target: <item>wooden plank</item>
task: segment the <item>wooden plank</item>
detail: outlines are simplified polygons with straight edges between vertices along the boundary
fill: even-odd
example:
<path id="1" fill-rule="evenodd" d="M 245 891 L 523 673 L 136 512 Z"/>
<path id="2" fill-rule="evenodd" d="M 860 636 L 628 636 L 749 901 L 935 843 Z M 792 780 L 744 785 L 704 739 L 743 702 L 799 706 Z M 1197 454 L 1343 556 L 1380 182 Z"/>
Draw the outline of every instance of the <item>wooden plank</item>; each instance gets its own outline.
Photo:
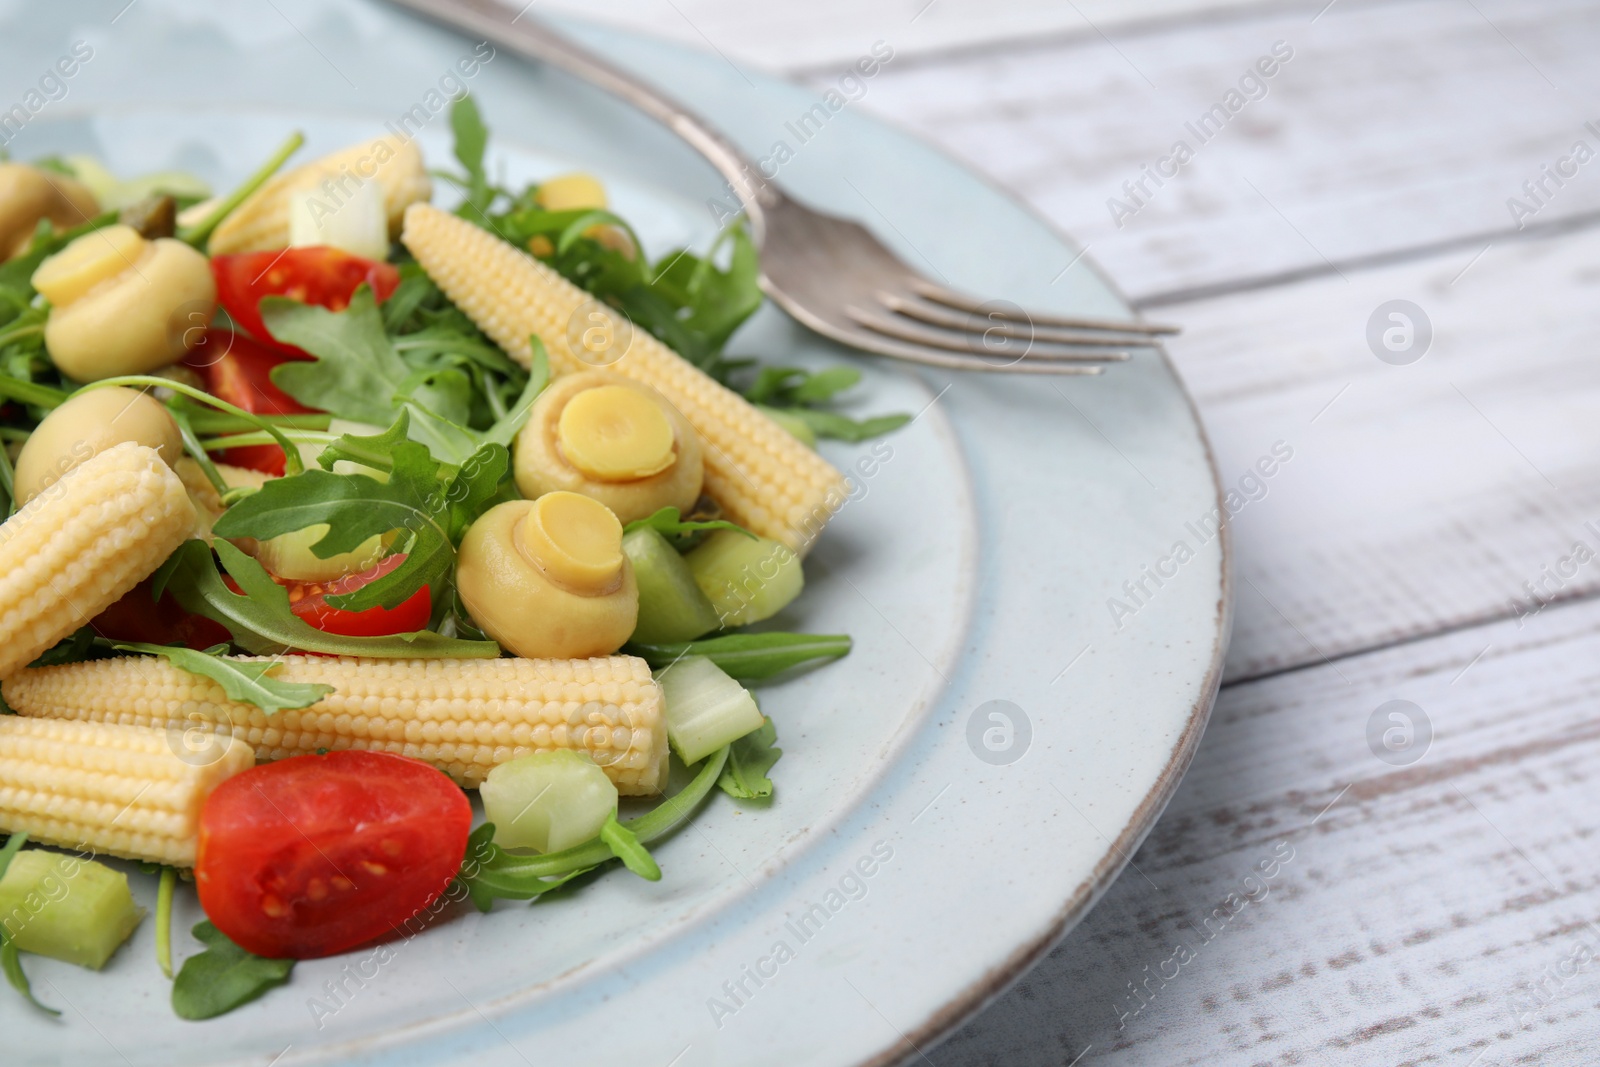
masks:
<path id="1" fill-rule="evenodd" d="M 1187 332 L 1171 344 L 1172 355 L 1202 410 L 1224 483 L 1239 490 L 1242 508 L 1233 519 L 1239 592 L 1228 678 L 1251 677 L 1491 618 L 1535 613 L 1542 602 L 1600 592 L 1600 559 L 1579 560 L 1576 543 L 1600 554 L 1600 368 L 1592 349 L 1600 324 L 1599 232 L 1496 246 L 1478 258 L 1464 254 L 1211 301 L 1186 308 Z M 1376 358 L 1366 338 L 1368 320 L 1393 298 L 1414 301 L 1432 322 L 1432 347 L 1418 363 L 1395 367 Z M 1294 452 L 1269 478 L 1249 478 L 1252 469 L 1281 440 Z"/>
<path id="2" fill-rule="evenodd" d="M 1037 1067 L 1083 1064 L 1435 1064 L 1588 1063 L 1594 1058 L 1594 1007 L 1600 995 L 1600 858 L 1591 846 L 1600 818 L 1592 799 L 1599 762 L 1600 603 L 1555 607 L 1520 630 L 1511 622 L 1225 690 L 1195 764 L 1162 821 L 1097 909 L 1023 982 L 929 1057 L 937 1067 Z M 1377 759 L 1366 738 L 1369 715 L 1394 698 L 1412 701 L 1432 724 L 1432 747 L 1407 766 Z M 1495 647 L 1462 674 L 1485 643 Z"/>
<path id="3" fill-rule="evenodd" d="M 927 65 L 893 65 L 875 80 L 860 105 L 920 133 L 1007 184 L 1082 242 L 1127 292 L 1138 297 L 1303 269 L 1329 270 L 1328 263 L 1514 227 L 1506 202 L 1581 139 L 1600 153 L 1600 135 L 1586 128 L 1600 73 L 1591 56 L 1600 44 L 1600 9 L 1582 0 L 1517 5 L 1505 0 L 1440 0 L 1364 5 L 1344 0 L 1312 23 L 1317 4 L 1236 19 L 1182 22 L 1171 28 L 1084 38 Z M 1279 40 L 1294 56 L 1264 82 L 1265 97 L 1249 101 L 1206 141 L 1192 128 Z M 1539 226 L 1600 213 L 1600 161 L 1591 161 L 1560 189 L 1546 181 L 1549 196 L 1531 221 Z M 1195 155 L 1159 188 L 1143 175 L 1183 140 Z M 1144 203 L 1117 225 L 1107 204 L 1114 198 L 1133 206 Z M 1122 188 L 1143 178 L 1148 196 Z"/>
<path id="4" fill-rule="evenodd" d="M 983 0 L 817 0 L 811 3 L 750 3 L 737 0 L 546 0 L 540 7 L 639 30 L 703 49 L 714 49 L 734 60 L 777 72 L 850 64 L 876 40 L 889 41 L 901 57 L 924 56 L 953 50 L 972 51 L 1048 36 L 1055 38 L 1095 36 L 1100 32 L 1184 17 L 1231 14 L 1264 6 L 1291 8 L 1295 0 L 1077 0 L 1077 4 L 1062 4 L 1055 0 L 1013 0 L 1000 6 Z M 506 0 L 509 6 L 520 9 L 523 0 Z"/>

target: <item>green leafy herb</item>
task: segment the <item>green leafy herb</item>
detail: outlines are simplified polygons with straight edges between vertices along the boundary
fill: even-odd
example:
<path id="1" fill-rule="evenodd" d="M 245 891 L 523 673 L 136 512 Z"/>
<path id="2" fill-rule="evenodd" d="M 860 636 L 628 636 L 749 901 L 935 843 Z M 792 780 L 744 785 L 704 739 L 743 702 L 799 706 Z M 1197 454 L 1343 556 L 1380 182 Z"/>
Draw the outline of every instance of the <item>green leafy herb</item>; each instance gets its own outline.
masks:
<path id="1" fill-rule="evenodd" d="M 208 920 L 193 927 L 193 936 L 207 946 L 204 951 L 185 960 L 173 984 L 171 1000 L 175 1013 L 184 1020 L 198 1021 L 220 1016 L 260 997 L 271 989 L 287 982 L 296 961 L 264 959 L 249 953 L 232 942 Z"/>
<path id="2" fill-rule="evenodd" d="M 837 367 L 818 372 L 789 367 L 767 367 L 761 369 L 752 383 L 743 392 L 751 401 L 802 421 L 818 436 L 858 442 L 893 431 L 910 421 L 911 416 L 902 414 L 855 420 L 835 412 L 820 410 L 814 406 L 830 402 L 840 393 L 857 385 L 862 377 L 857 368 Z"/>
<path id="3" fill-rule="evenodd" d="M 239 186 L 196 223 L 179 231 L 179 238 L 203 251 L 211 234 L 218 225 L 254 192 L 269 180 L 304 143 L 304 135 L 296 131 L 254 172 Z"/>
<path id="4" fill-rule="evenodd" d="M 314 629 L 292 613 L 287 592 L 254 560 L 220 537 L 214 549 L 241 592 L 234 592 L 223 579 L 210 548 L 202 541 L 188 541 L 177 550 L 164 586 L 185 610 L 213 619 L 228 628 L 236 644 L 251 653 L 270 655 L 290 650 L 382 658 L 496 658 L 501 650 L 494 642 L 459 640 L 428 631 L 374 638 L 341 636 Z"/>
<path id="5" fill-rule="evenodd" d="M 592 841 L 556 852 L 532 856 L 512 854 L 492 843 L 493 825 L 487 823 L 472 834 L 459 876 L 476 908 L 486 913 L 495 899 L 533 900 L 614 858 L 620 858 L 644 878 L 652 868 L 660 876 L 652 858 L 633 854 L 633 845 L 642 846 L 671 832 L 688 819 L 715 786 L 728 760 L 728 750 L 725 746 L 702 761 L 692 780 L 681 790 L 645 814 L 624 823 L 616 823 L 607 840 L 606 832 Z"/>
<path id="6" fill-rule="evenodd" d="M 260 303 L 262 319 L 275 340 L 300 347 L 317 358 L 313 361 L 290 361 L 273 368 L 272 382 L 301 403 L 350 420 L 386 425 L 392 421 L 396 404 L 403 397 L 412 371 L 390 346 L 371 288 L 364 284 L 357 289 L 346 309 L 338 312 L 279 296 L 264 297 Z"/>
<path id="7" fill-rule="evenodd" d="M 115 645 L 118 650 L 162 656 L 184 671 L 216 681 L 230 699 L 259 707 L 270 714 L 281 710 L 306 708 L 335 690 L 330 685 L 287 682 L 269 676 L 278 666 L 275 662 L 253 663 L 220 658 L 227 646 L 221 645 L 203 652 L 179 646 L 167 646 L 139 643 Z"/>
<path id="8" fill-rule="evenodd" d="M 767 716 L 763 726 L 731 744 L 728 762 L 718 781 L 719 787 L 731 796 L 741 799 L 764 799 L 772 796 L 774 787 L 768 773 L 772 767 L 782 756 L 782 749 L 776 747 L 776 724 Z"/>
<path id="9" fill-rule="evenodd" d="M 598 837 L 631 872 L 649 881 L 659 881 L 661 877 L 660 868 L 634 832 L 619 822 L 613 812 L 602 826 Z"/>
<path id="10" fill-rule="evenodd" d="M 39 667 L 55 666 L 79 662 L 90 658 L 96 633 L 91 626 L 84 626 L 40 655 L 30 666 Z"/>
<path id="11" fill-rule="evenodd" d="M 327 470 L 312 470 L 268 482 L 261 490 L 233 505 L 215 524 L 217 536 L 269 538 L 323 524 L 329 530 L 310 550 L 323 559 L 354 550 L 373 537 L 399 531 L 397 547 L 406 557 L 399 567 L 352 592 L 328 598 L 334 608 L 357 611 L 377 606 L 394 608 L 427 584 L 443 590 L 454 565 L 454 547 L 471 523 L 494 502 L 510 472 L 510 454 L 502 444 L 488 444 L 466 456 L 460 468 L 435 459 L 435 451 L 408 438 L 413 412 L 407 407 L 391 429 L 374 437 L 344 436 L 324 451 L 318 462 L 331 468 L 341 458 L 387 470 L 387 481 L 359 473 L 340 474 Z"/>
<path id="12" fill-rule="evenodd" d="M 837 659 L 849 653 L 853 644 L 848 635 L 818 635 L 778 632 L 731 634 L 684 643 L 660 644 L 628 644 L 623 651 L 644 658 L 654 670 L 664 667 L 685 656 L 693 655 L 706 656 L 730 676 L 741 681 L 761 681 L 808 662 Z"/>
<path id="13" fill-rule="evenodd" d="M 632 521 L 623 528 L 625 533 L 644 528 L 654 529 L 682 550 L 680 543 L 696 533 L 715 530 L 731 530 L 736 531 L 754 540 L 758 540 L 755 534 L 735 523 L 725 520 L 693 521 L 680 519 L 679 508 L 669 506 L 661 509 L 646 518 Z"/>
<path id="14" fill-rule="evenodd" d="M 485 174 L 484 159 L 489 134 L 471 94 L 460 98 L 451 107 L 450 122 L 454 138 L 454 156 L 468 174 L 467 199 L 462 212 L 472 211 L 480 214 L 488 209 L 496 195 Z"/>
<path id="15" fill-rule="evenodd" d="M 0 968 L 10 985 L 36 1008 L 55 1016 L 60 1016 L 62 1012 L 42 1004 L 33 994 L 30 982 L 22 968 L 19 951 L 4 925 L 0 923 Z M 27 838 L 25 833 L 15 833 L 10 836 L 4 847 L 0 849 L 0 879 L 3 879 L 12 859 L 21 849 Z"/>

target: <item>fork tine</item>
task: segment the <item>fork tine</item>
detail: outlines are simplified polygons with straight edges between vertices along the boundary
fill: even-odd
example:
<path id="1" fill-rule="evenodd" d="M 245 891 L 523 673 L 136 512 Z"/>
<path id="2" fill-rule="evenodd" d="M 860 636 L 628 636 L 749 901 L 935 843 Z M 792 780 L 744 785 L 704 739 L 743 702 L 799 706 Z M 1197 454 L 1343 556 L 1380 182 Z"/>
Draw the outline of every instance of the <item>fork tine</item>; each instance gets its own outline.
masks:
<path id="1" fill-rule="evenodd" d="M 1011 318 L 1015 321 L 1031 322 L 1035 326 L 1059 327 L 1063 328 L 1149 335 L 1168 335 L 1178 333 L 1180 328 L 1174 325 L 1127 321 L 1117 321 L 1022 311 L 1025 319 L 1017 320 L 995 301 L 986 302 L 932 283 L 923 278 L 913 278 L 909 285 L 917 294 L 935 302 L 962 311 Z"/>
<path id="2" fill-rule="evenodd" d="M 1104 333 L 1067 330 L 1038 326 L 1001 315 L 997 319 L 989 317 L 995 312 L 986 313 L 980 318 L 977 313 L 960 314 L 941 305 L 906 299 L 892 293 L 879 294 L 880 303 L 896 313 L 932 325 L 971 334 L 998 334 L 1027 341 L 1093 348 L 1141 347 L 1157 343 L 1144 336 L 1113 336 Z"/>
<path id="3" fill-rule="evenodd" d="M 862 332 L 856 333 L 834 330 L 828 334 L 836 340 L 851 347 L 922 365 L 964 372 L 984 373 L 1035 374 L 1069 376 L 1089 376 L 1102 374 L 1102 367 L 1098 365 L 1030 360 L 1020 360 L 1014 363 L 991 364 L 973 356 L 960 356 L 915 344 L 901 342 L 885 336 Z"/>
<path id="4" fill-rule="evenodd" d="M 986 352 L 982 346 L 981 335 L 974 331 L 955 332 L 924 327 L 907 320 L 865 310 L 852 306 L 845 309 L 848 316 L 860 326 L 886 336 L 921 346 L 966 353 L 984 367 L 995 366 L 990 361 L 1069 363 L 1099 363 L 1124 361 L 1130 358 L 1129 352 L 1059 348 L 1045 348 L 1029 343 L 1028 338 L 1007 334 L 1014 340 L 1021 351 L 1014 356 L 1007 352 Z"/>

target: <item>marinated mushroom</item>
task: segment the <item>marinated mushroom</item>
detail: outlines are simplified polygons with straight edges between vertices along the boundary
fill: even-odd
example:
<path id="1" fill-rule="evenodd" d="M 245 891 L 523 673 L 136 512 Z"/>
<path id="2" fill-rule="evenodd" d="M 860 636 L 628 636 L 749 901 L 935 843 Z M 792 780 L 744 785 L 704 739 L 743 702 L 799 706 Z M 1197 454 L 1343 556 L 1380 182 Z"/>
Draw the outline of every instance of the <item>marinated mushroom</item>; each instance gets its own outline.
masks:
<path id="1" fill-rule="evenodd" d="M 85 185 L 68 176 L 21 164 L 0 163 L 0 262 L 18 255 L 28 248 L 39 220 L 44 219 L 59 229 L 66 229 L 83 224 L 99 214 L 100 208 L 94 196 Z"/>
<path id="2" fill-rule="evenodd" d="M 31 283 L 53 306 L 45 327 L 45 346 L 58 368 L 71 379 L 88 382 L 114 376 L 148 372 L 179 360 L 199 341 L 203 331 L 190 327 L 209 324 L 216 307 L 216 289 L 206 257 L 181 241 L 164 237 L 150 242 L 130 226 L 117 224 L 85 234 L 39 265 Z"/>
<path id="3" fill-rule="evenodd" d="M 14 473 L 14 491 L 19 507 L 55 483 L 62 475 L 97 454 L 127 441 L 154 448 L 170 466 L 176 464 L 184 453 L 180 430 L 162 403 L 134 389 L 115 387 L 92 390 L 74 395 L 44 418 L 27 440 L 17 460 Z"/>
<path id="4" fill-rule="evenodd" d="M 600 503 L 573 492 L 557 491 L 535 499 L 501 503 L 478 519 L 468 531 L 459 549 L 456 579 L 461 601 L 483 630 L 516 655 L 527 658 L 580 658 L 609 655 L 627 641 L 637 621 L 638 589 L 632 567 L 622 549 L 622 524 Z"/>
<path id="5" fill-rule="evenodd" d="M 521 494 L 531 499 L 560 489 L 581 494 L 604 504 L 625 524 L 670 506 L 688 513 L 700 496 L 703 478 L 702 444 L 697 433 L 674 407 L 651 388 L 602 371 L 572 374 L 556 380 L 540 395 L 515 443 L 515 479 Z"/>

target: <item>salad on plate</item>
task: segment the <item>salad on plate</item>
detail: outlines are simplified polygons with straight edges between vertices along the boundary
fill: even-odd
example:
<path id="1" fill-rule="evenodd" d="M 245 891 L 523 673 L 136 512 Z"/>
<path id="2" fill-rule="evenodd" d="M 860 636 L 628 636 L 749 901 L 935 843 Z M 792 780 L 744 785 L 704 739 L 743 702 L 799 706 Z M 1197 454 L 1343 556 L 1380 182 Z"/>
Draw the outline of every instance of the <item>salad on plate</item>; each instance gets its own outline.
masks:
<path id="1" fill-rule="evenodd" d="M 778 734 L 750 687 L 849 653 L 848 636 L 783 632 L 767 623 L 804 592 L 803 560 L 851 489 L 816 449 L 819 436 L 862 442 L 900 427 L 903 414 L 856 421 L 832 406 L 860 377 L 846 366 L 814 372 L 727 355 L 729 337 L 761 304 L 756 247 L 737 222 L 702 253 L 674 249 L 653 260 L 594 176 L 574 172 L 511 189 L 489 178 L 486 128 L 471 96 L 453 104 L 454 170 L 429 170 L 417 143 L 388 133 L 292 168 L 299 134 L 222 197 L 185 172 L 120 178 L 91 156 L 0 163 L 0 829 L 0 971 L 42 1013 L 56 1010 L 31 990 L 26 953 L 102 969 L 144 919 L 129 877 L 155 880 L 156 958 L 181 1018 L 214 1018 L 290 980 L 294 963 L 418 933 L 460 909 L 574 891 L 611 868 L 661 880 L 651 849 L 721 793 L 757 808 L 773 796 Z M 192 932 L 203 947 L 173 968 L 171 919 L 177 894 L 194 894 L 207 919 Z"/>

